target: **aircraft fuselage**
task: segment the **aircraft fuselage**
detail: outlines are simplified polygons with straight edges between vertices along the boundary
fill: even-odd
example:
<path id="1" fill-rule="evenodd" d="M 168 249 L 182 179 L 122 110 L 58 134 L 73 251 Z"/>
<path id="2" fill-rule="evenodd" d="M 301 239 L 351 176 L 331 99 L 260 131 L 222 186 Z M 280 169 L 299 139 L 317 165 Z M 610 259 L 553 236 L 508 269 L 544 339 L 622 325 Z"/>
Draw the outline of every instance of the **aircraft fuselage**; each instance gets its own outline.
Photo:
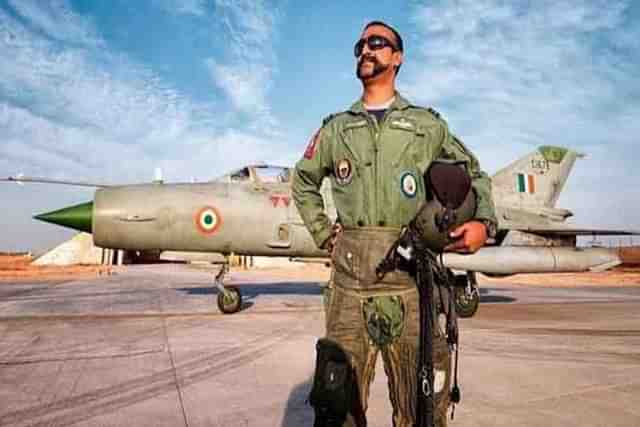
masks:
<path id="1" fill-rule="evenodd" d="M 263 256 L 326 256 L 324 252 L 317 249 L 301 220 L 290 195 L 289 186 L 285 184 L 257 185 L 253 183 L 236 184 L 212 182 L 197 184 L 149 184 L 104 188 L 96 191 L 93 210 L 93 229 L 94 241 L 97 246 L 108 248 L 136 250 L 169 250 L 247 254 Z"/>

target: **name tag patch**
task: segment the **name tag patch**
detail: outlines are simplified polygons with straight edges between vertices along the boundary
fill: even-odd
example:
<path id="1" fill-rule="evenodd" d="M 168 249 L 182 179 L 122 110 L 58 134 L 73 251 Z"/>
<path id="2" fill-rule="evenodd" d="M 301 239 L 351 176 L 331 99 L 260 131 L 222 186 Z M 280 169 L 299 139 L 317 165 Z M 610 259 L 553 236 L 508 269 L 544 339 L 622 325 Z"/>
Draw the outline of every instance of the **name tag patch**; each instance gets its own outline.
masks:
<path id="1" fill-rule="evenodd" d="M 415 175 L 411 171 L 407 171 L 402 173 L 400 180 L 400 185 L 402 193 L 408 198 L 412 198 L 416 196 L 417 192 L 417 180 Z"/>
<path id="2" fill-rule="evenodd" d="M 400 119 L 393 120 L 389 125 L 393 128 L 401 129 L 409 131 L 415 131 L 416 128 L 414 123 L 404 118 L 400 118 Z"/>
<path id="3" fill-rule="evenodd" d="M 342 185 L 346 185 L 350 183 L 352 179 L 353 175 L 353 170 L 352 163 L 347 159 L 341 159 L 336 163 L 335 172 L 336 180 L 338 184 Z"/>

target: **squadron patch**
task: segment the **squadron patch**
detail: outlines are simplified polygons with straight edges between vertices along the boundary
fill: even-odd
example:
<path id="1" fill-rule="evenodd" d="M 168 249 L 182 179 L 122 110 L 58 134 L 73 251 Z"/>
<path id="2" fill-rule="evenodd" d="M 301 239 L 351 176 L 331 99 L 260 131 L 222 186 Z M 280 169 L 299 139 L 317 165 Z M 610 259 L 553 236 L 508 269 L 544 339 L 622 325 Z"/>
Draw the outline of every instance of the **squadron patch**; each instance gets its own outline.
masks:
<path id="1" fill-rule="evenodd" d="M 343 185 L 349 184 L 351 182 L 353 175 L 353 168 L 351 162 L 347 159 L 342 159 L 337 162 L 335 170 L 335 174 L 337 183 Z"/>
<path id="2" fill-rule="evenodd" d="M 416 196 L 417 190 L 417 181 L 415 175 L 411 172 L 404 172 L 401 176 L 400 181 L 400 185 L 402 193 L 408 198 L 412 198 Z"/>
<path id="3" fill-rule="evenodd" d="M 314 134 L 311 139 L 304 153 L 304 158 L 308 159 L 309 160 L 313 158 L 315 154 L 319 137 L 320 129 L 318 129 Z"/>
<path id="4" fill-rule="evenodd" d="M 214 207 L 206 206 L 201 209 L 196 213 L 195 218 L 195 224 L 198 231 L 202 233 L 207 235 L 215 233 L 219 228 L 222 222 L 221 216 L 220 216 L 218 211 Z"/>

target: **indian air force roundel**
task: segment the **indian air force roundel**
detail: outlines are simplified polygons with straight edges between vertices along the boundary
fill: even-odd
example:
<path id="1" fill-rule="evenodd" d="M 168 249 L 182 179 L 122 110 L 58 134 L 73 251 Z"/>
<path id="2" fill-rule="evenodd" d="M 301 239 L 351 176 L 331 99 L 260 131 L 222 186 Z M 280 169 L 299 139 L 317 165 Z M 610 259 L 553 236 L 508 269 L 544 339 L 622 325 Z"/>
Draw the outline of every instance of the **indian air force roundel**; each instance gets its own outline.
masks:
<path id="1" fill-rule="evenodd" d="M 415 175 L 411 172 L 404 172 L 401 176 L 400 181 L 400 185 L 402 193 L 407 197 L 412 198 L 416 196 L 417 190 L 417 181 Z"/>
<path id="2" fill-rule="evenodd" d="M 195 223 L 197 228 L 201 233 L 206 234 L 212 234 L 216 232 L 220 226 L 222 221 L 221 217 L 216 209 L 208 206 L 203 208 L 198 211 L 195 217 Z"/>
<path id="3" fill-rule="evenodd" d="M 339 184 L 344 185 L 348 184 L 351 182 L 353 175 L 353 168 L 351 162 L 347 159 L 342 159 L 337 162 L 335 172 L 336 180 Z"/>

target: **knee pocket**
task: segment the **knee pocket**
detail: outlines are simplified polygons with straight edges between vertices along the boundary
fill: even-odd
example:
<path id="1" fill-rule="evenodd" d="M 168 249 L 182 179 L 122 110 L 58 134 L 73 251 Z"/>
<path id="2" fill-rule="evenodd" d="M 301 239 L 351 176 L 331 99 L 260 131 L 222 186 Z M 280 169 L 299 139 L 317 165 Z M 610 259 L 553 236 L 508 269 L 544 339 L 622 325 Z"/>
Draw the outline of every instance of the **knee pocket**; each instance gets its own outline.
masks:
<path id="1" fill-rule="evenodd" d="M 362 302 L 362 312 L 363 318 L 368 334 L 371 339 L 377 346 L 381 347 L 386 345 L 400 337 L 403 333 L 405 323 L 406 311 L 405 304 L 401 296 L 382 296 L 370 297 Z"/>

